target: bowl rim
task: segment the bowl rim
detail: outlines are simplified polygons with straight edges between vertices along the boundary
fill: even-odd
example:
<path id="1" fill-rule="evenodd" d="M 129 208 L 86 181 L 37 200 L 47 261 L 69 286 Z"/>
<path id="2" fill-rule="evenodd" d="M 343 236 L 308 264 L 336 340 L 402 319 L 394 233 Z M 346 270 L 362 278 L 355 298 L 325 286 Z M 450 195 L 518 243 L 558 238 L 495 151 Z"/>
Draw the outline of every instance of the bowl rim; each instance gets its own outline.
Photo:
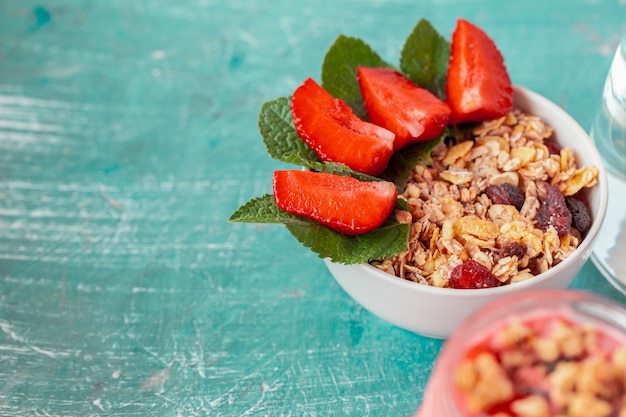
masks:
<path id="1" fill-rule="evenodd" d="M 513 85 L 516 101 L 520 99 L 539 104 L 550 112 L 555 113 L 561 118 L 589 145 L 592 155 L 592 159 L 597 160 L 592 164 L 599 169 L 598 182 L 594 187 L 598 187 L 599 199 L 598 209 L 593 218 L 593 224 L 582 242 L 571 255 L 557 265 L 547 271 L 527 280 L 502 286 L 489 288 L 471 289 L 441 288 L 410 281 L 385 272 L 367 263 L 349 265 L 358 270 L 363 269 L 363 273 L 372 273 L 387 283 L 411 291 L 418 291 L 436 295 L 456 296 L 466 298 L 480 298 L 491 295 L 503 294 L 513 291 L 522 290 L 528 287 L 534 287 L 565 269 L 571 264 L 578 261 L 574 254 L 584 252 L 591 254 L 591 247 L 597 238 L 599 230 L 603 223 L 608 205 L 608 183 L 605 166 L 601 157 L 590 136 L 570 114 L 551 100 L 525 87 Z"/>

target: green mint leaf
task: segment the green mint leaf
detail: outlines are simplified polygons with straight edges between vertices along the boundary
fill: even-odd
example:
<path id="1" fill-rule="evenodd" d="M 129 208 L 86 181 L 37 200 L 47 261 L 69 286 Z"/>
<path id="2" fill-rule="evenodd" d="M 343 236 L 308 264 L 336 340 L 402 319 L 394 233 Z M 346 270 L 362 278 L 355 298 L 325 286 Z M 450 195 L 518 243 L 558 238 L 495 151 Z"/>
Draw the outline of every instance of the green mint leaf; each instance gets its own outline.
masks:
<path id="1" fill-rule="evenodd" d="M 317 223 L 309 225 L 297 224 L 288 224 L 287 228 L 294 237 L 303 245 L 318 254 L 320 258 L 328 258 L 334 262 L 345 264 L 358 264 L 400 253 L 407 248 L 410 229 L 410 225 L 398 223 L 392 215 L 383 226 L 367 234 L 352 236 L 343 235 Z M 406 202 L 399 199 L 399 206 L 406 209 Z"/>
<path id="2" fill-rule="evenodd" d="M 406 249 L 408 242 L 410 226 L 398 223 L 392 215 L 381 227 L 369 233 L 356 236 L 347 236 L 334 231 L 314 221 L 287 213 L 278 208 L 272 195 L 266 195 L 251 200 L 235 211 L 227 221 L 232 222 L 267 223 L 282 223 L 298 241 L 318 254 L 320 258 L 328 258 L 338 263 L 351 264 L 363 263 L 372 260 L 394 255 Z M 398 199 L 396 208 L 407 210 L 408 206 L 404 200 Z"/>
<path id="3" fill-rule="evenodd" d="M 348 176 L 358 179 L 362 181 L 380 181 L 380 178 L 371 176 L 354 170 L 350 168 L 346 165 L 340 163 L 328 162 L 323 162 L 307 161 L 306 167 L 316 171 L 339 175 Z"/>
<path id="4" fill-rule="evenodd" d="M 393 67 L 386 62 L 365 42 L 357 38 L 340 35 L 326 53 L 323 61 L 321 78 L 323 87 L 336 98 L 340 98 L 347 103 L 358 117 L 366 119 L 367 113 L 363 101 L 357 79 L 357 70 L 358 66 L 377 67 Z"/>
<path id="5" fill-rule="evenodd" d="M 401 53 L 400 64 L 400 68 L 404 75 L 418 85 L 427 89 L 440 98 L 445 100 L 445 87 L 447 67 L 450 54 L 450 42 L 441 36 L 431 24 L 430 22 L 424 19 L 420 19 L 405 43 Z"/>
<path id="6" fill-rule="evenodd" d="M 303 220 L 280 209 L 276 204 L 273 195 L 269 194 L 255 198 L 246 203 L 239 208 L 229 217 L 228 221 L 231 222 L 268 223 L 277 223 L 302 222 Z"/>
<path id="7" fill-rule="evenodd" d="M 308 162 L 315 161 L 319 162 L 317 155 L 307 146 L 297 133 L 293 124 L 291 108 L 291 98 L 287 97 L 281 97 L 265 103 L 261 106 L 261 110 L 258 117 L 258 128 L 268 152 L 271 157 L 284 162 L 307 166 Z"/>
<path id="8" fill-rule="evenodd" d="M 478 123 L 467 123 L 447 127 L 448 133 L 448 137 L 455 143 L 459 143 L 463 141 L 469 140 L 473 140 L 474 137 L 473 134 L 474 129 L 478 126 Z"/>

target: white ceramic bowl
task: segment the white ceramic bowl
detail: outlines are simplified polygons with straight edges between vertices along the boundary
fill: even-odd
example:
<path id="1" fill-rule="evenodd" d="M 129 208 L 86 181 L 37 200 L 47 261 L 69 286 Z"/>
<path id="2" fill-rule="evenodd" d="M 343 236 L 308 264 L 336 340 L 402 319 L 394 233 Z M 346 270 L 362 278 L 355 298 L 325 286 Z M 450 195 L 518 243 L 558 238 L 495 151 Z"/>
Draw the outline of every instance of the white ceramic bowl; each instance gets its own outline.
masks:
<path id="1" fill-rule="evenodd" d="M 600 155 L 585 130 L 567 113 L 551 101 L 525 88 L 515 87 L 515 106 L 540 117 L 554 129 L 557 142 L 562 146 L 569 146 L 575 151 L 579 166 L 592 165 L 600 168 L 599 183 L 590 189 L 585 190 L 592 214 L 593 223 L 585 238 L 575 252 L 562 262 L 544 273 L 525 281 L 500 287 L 484 289 L 457 289 L 432 287 L 401 279 L 381 271 L 367 264 L 346 265 L 325 261 L 328 268 L 342 288 L 357 302 L 372 313 L 385 320 L 404 329 L 429 337 L 445 338 L 471 313 L 494 299 L 520 291 L 543 288 L 565 288 L 571 283 L 589 257 L 606 212 L 608 193 L 606 171 Z"/>

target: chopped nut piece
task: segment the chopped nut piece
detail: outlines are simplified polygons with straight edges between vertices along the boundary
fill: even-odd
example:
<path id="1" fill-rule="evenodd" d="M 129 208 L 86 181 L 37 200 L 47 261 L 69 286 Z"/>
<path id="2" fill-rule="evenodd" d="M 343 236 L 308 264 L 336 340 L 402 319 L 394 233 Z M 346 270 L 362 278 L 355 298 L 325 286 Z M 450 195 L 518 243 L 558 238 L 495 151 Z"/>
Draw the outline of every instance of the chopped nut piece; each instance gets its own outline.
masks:
<path id="1" fill-rule="evenodd" d="M 442 160 L 443 163 L 447 165 L 451 165 L 455 163 L 459 159 L 465 156 L 472 148 L 474 144 L 470 141 L 465 141 L 460 143 L 449 148 L 446 155 Z"/>
<path id="2" fill-rule="evenodd" d="M 473 180 L 474 175 L 471 171 L 456 169 L 450 169 L 439 173 L 440 177 L 453 184 L 457 185 L 466 184 Z"/>
<path id="3" fill-rule="evenodd" d="M 573 396 L 567 408 L 568 412 L 571 417 L 606 417 L 610 416 L 612 409 L 611 404 L 606 401 L 597 398 L 590 394 L 582 393 Z"/>
<path id="4" fill-rule="evenodd" d="M 402 210 L 399 210 L 395 212 L 395 217 L 398 222 L 402 224 L 411 224 L 412 222 L 412 217 L 410 212 Z"/>
<path id="5" fill-rule="evenodd" d="M 499 228 L 493 223 L 487 220 L 483 220 L 476 216 L 471 215 L 469 216 L 465 216 L 459 219 L 454 225 L 454 231 L 456 236 L 463 237 L 470 235 L 481 240 L 486 240 L 495 239 L 499 233 Z"/>
<path id="6" fill-rule="evenodd" d="M 544 397 L 537 395 L 532 395 L 523 399 L 517 400 L 513 402 L 511 408 L 520 417 L 551 417 L 548 401 Z"/>
<path id="7" fill-rule="evenodd" d="M 466 384 L 472 377 L 474 383 L 471 385 L 470 390 L 465 392 L 467 396 L 468 407 L 473 411 L 484 411 L 497 404 L 511 400 L 514 396 L 513 386 L 510 380 L 508 379 L 504 370 L 493 355 L 486 353 L 478 355 L 470 364 L 474 366 L 460 368 L 462 371 L 469 374 L 458 377 Z"/>

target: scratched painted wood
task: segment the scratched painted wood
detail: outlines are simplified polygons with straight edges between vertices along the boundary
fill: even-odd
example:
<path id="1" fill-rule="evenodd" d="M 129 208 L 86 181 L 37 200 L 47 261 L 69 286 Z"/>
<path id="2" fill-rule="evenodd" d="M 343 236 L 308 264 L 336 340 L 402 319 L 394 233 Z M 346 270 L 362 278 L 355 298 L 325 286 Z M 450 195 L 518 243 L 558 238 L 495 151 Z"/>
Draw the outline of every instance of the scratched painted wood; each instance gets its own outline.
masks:
<path id="1" fill-rule="evenodd" d="M 282 166 L 267 156 L 256 130 L 256 116 L 261 102 L 288 94 L 307 76 L 318 77 L 324 52 L 338 34 L 359 35 L 387 59 L 395 62 L 403 41 L 419 18 L 426 17 L 443 33 L 449 34 L 458 15 L 482 25 L 502 48 L 514 82 L 534 89 L 565 107 L 583 126 L 588 127 L 616 41 L 626 28 L 625 0 L 486 2 L 456 0 L 416 1 L 321 1 L 307 5 L 292 1 L 180 0 L 168 2 L 153 0 L 0 0 L 0 415 L 23 416 L 247 416 L 410 416 L 418 407 L 427 378 L 442 342 L 414 335 L 384 323 L 358 306 L 335 283 L 319 259 L 301 247 L 281 226 L 231 225 L 225 220 L 243 201 L 271 190 L 271 171 Z M 624 301 L 588 263 L 574 284 Z"/>

